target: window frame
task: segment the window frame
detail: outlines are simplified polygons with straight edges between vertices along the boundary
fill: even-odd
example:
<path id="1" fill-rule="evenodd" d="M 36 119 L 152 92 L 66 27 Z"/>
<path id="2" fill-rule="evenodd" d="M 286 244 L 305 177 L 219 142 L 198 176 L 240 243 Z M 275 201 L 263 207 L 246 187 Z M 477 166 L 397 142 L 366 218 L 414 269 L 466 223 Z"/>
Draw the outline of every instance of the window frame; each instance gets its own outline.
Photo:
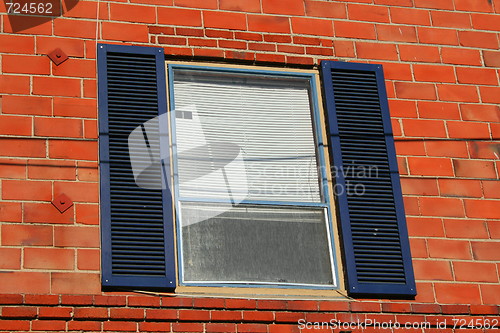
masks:
<path id="1" fill-rule="evenodd" d="M 333 197 L 331 176 L 327 171 L 329 167 L 329 152 L 326 143 L 326 127 L 322 114 L 323 110 L 320 102 L 321 94 L 319 71 L 307 70 L 295 70 L 287 68 L 280 68 L 237 65 L 230 65 L 218 63 L 210 63 L 166 61 L 167 106 L 170 134 L 171 156 L 177 156 L 176 147 L 177 147 L 175 126 L 176 122 L 175 113 L 170 111 L 175 110 L 174 79 L 174 70 L 179 69 L 225 73 L 239 73 L 253 75 L 269 75 L 286 78 L 298 78 L 307 80 L 309 93 L 311 118 L 317 164 L 319 171 L 318 178 L 321 201 L 320 203 L 244 200 L 241 204 L 260 205 L 267 205 L 301 207 L 320 207 L 324 209 L 329 254 L 333 284 L 329 286 L 323 285 L 288 283 L 255 282 L 250 284 L 226 282 L 183 282 L 181 229 L 180 222 L 180 201 L 186 201 L 192 202 L 205 200 L 201 198 L 182 198 L 179 193 L 178 164 L 176 158 L 171 158 L 172 174 L 173 199 L 176 243 L 176 268 L 179 287 L 232 288 L 258 288 L 312 290 L 342 290 L 340 276 L 341 266 L 340 257 L 338 251 L 339 246 L 338 235 L 333 231 L 339 228 L 334 214 Z M 208 200 L 205 202 L 217 202 L 214 200 Z"/>

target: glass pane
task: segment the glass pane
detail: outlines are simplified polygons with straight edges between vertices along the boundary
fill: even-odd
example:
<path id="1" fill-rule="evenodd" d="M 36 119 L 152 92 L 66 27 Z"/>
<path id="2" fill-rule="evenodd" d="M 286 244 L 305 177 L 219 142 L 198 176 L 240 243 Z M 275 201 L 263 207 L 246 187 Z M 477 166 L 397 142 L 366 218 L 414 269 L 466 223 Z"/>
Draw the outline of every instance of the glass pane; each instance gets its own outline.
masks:
<path id="1" fill-rule="evenodd" d="M 205 281 L 210 282 L 240 282 L 309 284 L 332 285 L 333 283 L 324 208 L 264 206 L 249 205 L 223 206 L 217 204 L 193 202 L 181 202 L 182 233 L 183 277 L 185 282 Z"/>
<path id="2" fill-rule="evenodd" d="M 243 200 L 305 202 L 321 202 L 319 180 L 311 113 L 308 79 L 249 74 L 215 72 L 174 69 L 174 92 L 179 190 L 182 197 L 224 199 L 239 203 Z"/>

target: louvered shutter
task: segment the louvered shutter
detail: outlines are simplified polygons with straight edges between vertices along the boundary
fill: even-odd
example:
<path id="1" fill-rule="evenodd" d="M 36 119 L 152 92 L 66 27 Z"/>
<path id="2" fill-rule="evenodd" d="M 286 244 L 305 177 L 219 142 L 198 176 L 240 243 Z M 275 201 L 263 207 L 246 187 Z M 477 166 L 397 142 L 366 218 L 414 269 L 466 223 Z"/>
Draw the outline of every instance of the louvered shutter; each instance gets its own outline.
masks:
<path id="1" fill-rule="evenodd" d="M 376 296 L 385 297 L 392 295 L 410 297 L 416 294 L 412 265 L 398 170 L 383 74 L 382 65 L 377 65 L 322 61 L 322 75 L 328 120 L 330 149 L 335 171 L 338 212 L 342 231 L 342 238 L 348 285 L 348 291 L 351 295 L 372 297 Z"/>
<path id="2" fill-rule="evenodd" d="M 156 189 L 146 186 L 138 186 L 135 178 L 130 159 L 131 147 L 136 147 L 135 163 L 146 164 L 159 159 L 160 149 L 168 149 L 168 144 L 159 139 L 165 135 L 147 135 L 145 130 L 146 122 L 150 121 L 148 130 L 158 133 L 166 128 L 165 124 L 158 123 L 158 117 L 166 112 L 165 66 L 163 49 L 159 48 L 112 45 L 98 45 L 99 128 L 100 170 L 101 198 L 102 284 L 107 287 L 175 288 L 175 275 L 172 204 L 170 191 L 160 184 Z M 162 182 L 161 171 L 170 176 L 167 160 L 157 171 L 150 174 L 148 181 Z M 135 130 L 143 131 L 144 137 L 134 141 L 129 135 Z"/>

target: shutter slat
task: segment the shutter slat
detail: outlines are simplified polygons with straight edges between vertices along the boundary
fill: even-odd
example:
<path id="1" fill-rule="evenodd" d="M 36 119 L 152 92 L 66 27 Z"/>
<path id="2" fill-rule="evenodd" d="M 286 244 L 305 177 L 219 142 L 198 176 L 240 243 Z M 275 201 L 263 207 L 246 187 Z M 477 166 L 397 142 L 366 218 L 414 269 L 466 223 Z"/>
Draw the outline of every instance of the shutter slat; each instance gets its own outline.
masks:
<path id="1" fill-rule="evenodd" d="M 102 225 L 103 229 L 103 286 L 171 288 L 175 286 L 175 272 L 173 246 L 173 225 L 170 199 L 165 197 L 167 191 L 141 188 L 136 184 L 129 156 L 129 136 L 133 130 L 166 111 L 164 55 L 159 48 L 133 47 L 113 45 L 99 45 L 98 59 L 99 71 L 99 94 L 101 174 Z M 141 154 L 134 155 L 134 159 L 145 159 L 139 163 L 146 165 L 150 164 L 151 154 L 159 154 L 159 150 L 152 149 Z M 161 182 L 161 175 L 150 176 L 151 181 Z"/>
<path id="2" fill-rule="evenodd" d="M 333 162 L 337 170 L 345 170 L 334 174 L 337 183 L 345 187 L 346 191 L 338 194 L 337 201 L 341 223 L 347 267 L 348 287 L 350 294 L 361 296 L 385 295 L 412 296 L 416 294 L 401 193 L 385 92 L 382 69 L 380 65 L 357 64 L 323 61 L 322 70 L 329 124 L 330 144 Z M 360 176 L 358 169 L 375 167 L 377 172 L 372 171 Z M 359 188 L 364 188 L 364 193 L 358 193 Z M 353 172 L 346 172 L 350 166 Z"/>

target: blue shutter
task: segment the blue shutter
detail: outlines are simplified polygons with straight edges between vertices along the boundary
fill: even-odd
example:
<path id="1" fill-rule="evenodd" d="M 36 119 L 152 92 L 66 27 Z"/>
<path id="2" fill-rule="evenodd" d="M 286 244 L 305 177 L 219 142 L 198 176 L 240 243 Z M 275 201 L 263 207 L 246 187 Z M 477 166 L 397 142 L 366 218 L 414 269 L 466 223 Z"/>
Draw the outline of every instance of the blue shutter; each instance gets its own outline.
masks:
<path id="1" fill-rule="evenodd" d="M 361 297 L 385 297 L 389 296 L 414 297 L 416 293 L 400 183 L 382 67 L 378 65 L 322 61 L 322 75 L 329 129 L 329 141 L 335 174 L 338 211 L 342 234 L 342 240 L 349 294 Z"/>
<path id="2" fill-rule="evenodd" d="M 169 288 L 175 288 L 175 274 L 172 199 L 168 189 L 148 189 L 138 186 L 135 181 L 129 155 L 128 139 L 131 132 L 138 127 L 143 129 L 144 138 L 148 148 L 154 145 L 168 150 L 168 142 L 160 142 L 160 138 L 148 138 L 142 124 L 166 112 L 166 91 L 164 54 L 163 49 L 157 48 L 99 44 L 98 49 L 99 130 L 100 168 L 101 202 L 102 282 L 104 287 Z M 163 167 L 166 175 L 170 175 L 167 162 Z M 162 182 L 160 174 L 158 181 Z"/>

